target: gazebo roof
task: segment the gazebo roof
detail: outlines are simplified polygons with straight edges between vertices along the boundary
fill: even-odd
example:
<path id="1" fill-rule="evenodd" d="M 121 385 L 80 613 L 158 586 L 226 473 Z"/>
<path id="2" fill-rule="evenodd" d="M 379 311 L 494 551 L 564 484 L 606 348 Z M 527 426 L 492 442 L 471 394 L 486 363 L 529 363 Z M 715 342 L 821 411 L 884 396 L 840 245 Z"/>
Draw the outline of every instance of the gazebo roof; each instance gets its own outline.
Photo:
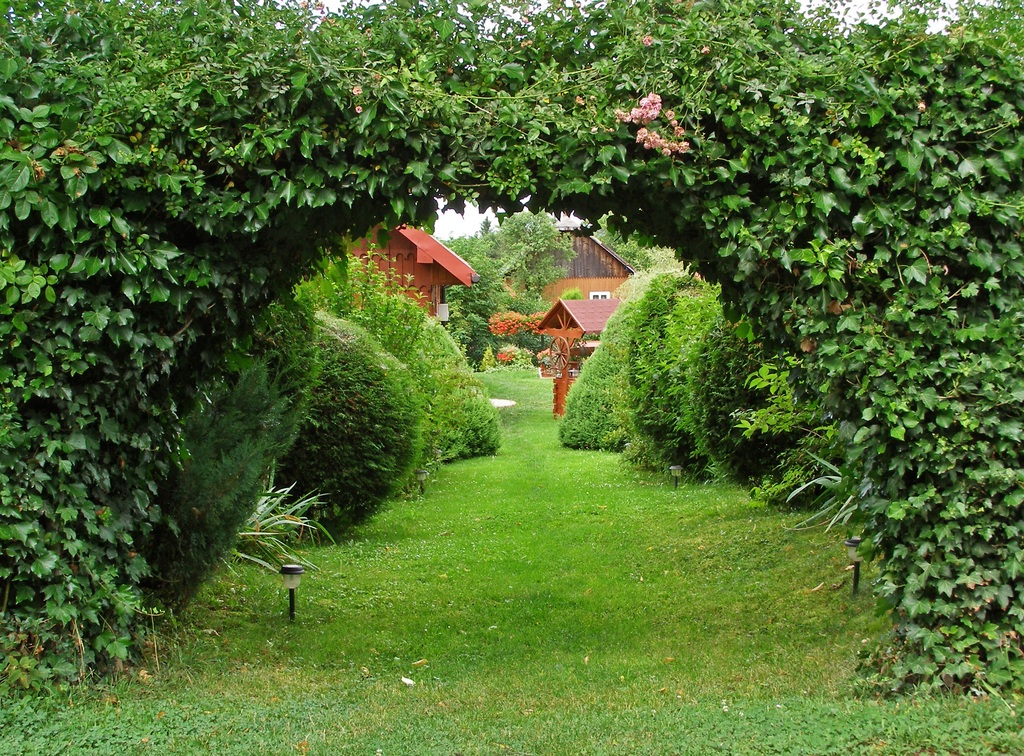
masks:
<path id="1" fill-rule="evenodd" d="M 580 329 L 585 333 L 602 333 L 610 317 L 616 310 L 620 303 L 620 299 L 565 300 L 559 299 L 551 309 L 540 322 L 538 329 L 542 331 L 549 328 L 567 328 L 574 327 Z"/>

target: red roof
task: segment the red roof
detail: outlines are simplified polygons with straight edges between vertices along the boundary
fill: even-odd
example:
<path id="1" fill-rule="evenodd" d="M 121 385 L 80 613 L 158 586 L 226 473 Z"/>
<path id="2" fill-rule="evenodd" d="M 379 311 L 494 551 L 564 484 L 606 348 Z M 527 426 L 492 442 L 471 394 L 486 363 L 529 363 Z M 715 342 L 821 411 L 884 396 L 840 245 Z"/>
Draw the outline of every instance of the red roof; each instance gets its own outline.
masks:
<path id="1" fill-rule="evenodd" d="M 602 333 L 609 319 L 619 306 L 621 300 L 617 299 L 565 300 L 560 299 L 545 316 L 538 326 L 539 330 L 555 326 L 560 312 L 565 312 L 584 333 Z"/>
<path id="2" fill-rule="evenodd" d="M 414 244 L 417 249 L 417 262 L 425 264 L 435 262 L 450 273 L 459 281 L 466 286 L 470 286 L 479 280 L 479 276 L 467 262 L 432 236 L 418 229 L 403 226 L 395 229 L 395 233 L 400 234 Z"/>

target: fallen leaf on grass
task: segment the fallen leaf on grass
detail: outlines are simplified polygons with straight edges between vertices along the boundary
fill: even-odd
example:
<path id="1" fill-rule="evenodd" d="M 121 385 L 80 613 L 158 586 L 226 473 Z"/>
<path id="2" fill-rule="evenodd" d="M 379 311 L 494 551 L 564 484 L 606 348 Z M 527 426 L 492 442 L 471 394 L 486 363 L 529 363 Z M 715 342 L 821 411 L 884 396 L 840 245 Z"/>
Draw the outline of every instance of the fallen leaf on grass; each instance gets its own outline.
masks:
<path id="1" fill-rule="evenodd" d="M 417 668 L 420 667 L 424 666 L 428 663 L 427 659 L 421 659 L 413 663 L 412 666 Z"/>
<path id="2" fill-rule="evenodd" d="M 820 590 L 824 587 L 825 583 L 823 582 L 817 585 L 817 586 L 813 588 L 808 590 L 808 592 L 816 592 Z"/>
<path id="3" fill-rule="evenodd" d="M 401 679 L 402 683 L 410 687 L 413 687 L 416 683 L 412 680 L 403 676 Z"/>

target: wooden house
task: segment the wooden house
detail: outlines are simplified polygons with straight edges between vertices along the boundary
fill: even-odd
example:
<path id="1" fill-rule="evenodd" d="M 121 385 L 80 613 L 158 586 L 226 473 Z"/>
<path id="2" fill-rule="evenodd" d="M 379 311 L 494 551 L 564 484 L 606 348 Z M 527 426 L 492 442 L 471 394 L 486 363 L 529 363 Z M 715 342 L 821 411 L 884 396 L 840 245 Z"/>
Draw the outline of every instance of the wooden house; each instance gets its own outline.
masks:
<path id="1" fill-rule="evenodd" d="M 575 254 L 571 260 L 560 260 L 566 272 L 564 277 L 545 287 L 543 294 L 547 301 L 556 302 L 566 290 L 577 288 L 582 292 L 584 299 L 612 299 L 616 289 L 635 273 L 634 269 L 613 251 L 594 237 L 583 235 L 572 229 L 567 229 L 562 232 L 572 234 L 572 248 Z"/>
<path id="2" fill-rule="evenodd" d="M 354 255 L 364 258 L 373 251 L 379 270 L 389 272 L 402 282 L 408 284 L 408 294 L 424 305 L 432 316 L 447 322 L 446 288 L 453 285 L 469 286 L 479 281 L 479 276 L 466 261 L 430 235 L 420 230 L 401 225 L 391 231 L 385 244 L 370 243 L 376 234 L 357 243 L 352 250 Z"/>

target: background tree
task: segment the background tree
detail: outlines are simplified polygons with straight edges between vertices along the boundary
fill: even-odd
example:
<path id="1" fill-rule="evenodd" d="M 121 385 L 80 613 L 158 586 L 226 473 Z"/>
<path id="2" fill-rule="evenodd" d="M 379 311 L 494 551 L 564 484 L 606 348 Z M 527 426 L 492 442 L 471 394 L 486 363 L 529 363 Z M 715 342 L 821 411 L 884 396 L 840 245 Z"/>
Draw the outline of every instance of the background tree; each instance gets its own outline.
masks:
<path id="1" fill-rule="evenodd" d="M 564 275 L 564 264 L 573 257 L 571 237 L 559 231 L 552 215 L 542 212 L 522 211 L 503 219 L 496 234 L 491 254 L 500 261 L 501 274 L 507 279 L 516 295 L 541 300 L 544 288 Z"/>

